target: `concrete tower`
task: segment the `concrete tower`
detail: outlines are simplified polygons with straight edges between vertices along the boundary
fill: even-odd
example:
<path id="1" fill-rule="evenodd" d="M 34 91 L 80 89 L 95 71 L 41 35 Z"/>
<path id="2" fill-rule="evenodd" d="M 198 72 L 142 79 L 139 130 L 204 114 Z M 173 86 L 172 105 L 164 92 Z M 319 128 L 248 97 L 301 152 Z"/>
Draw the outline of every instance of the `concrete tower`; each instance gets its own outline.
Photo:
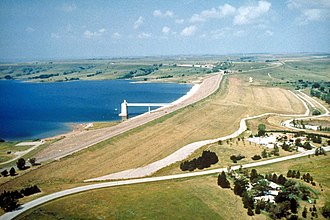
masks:
<path id="1" fill-rule="evenodd" d="M 121 105 L 121 113 L 118 115 L 124 118 L 127 118 L 128 116 L 128 111 L 127 102 L 125 99 Z"/>

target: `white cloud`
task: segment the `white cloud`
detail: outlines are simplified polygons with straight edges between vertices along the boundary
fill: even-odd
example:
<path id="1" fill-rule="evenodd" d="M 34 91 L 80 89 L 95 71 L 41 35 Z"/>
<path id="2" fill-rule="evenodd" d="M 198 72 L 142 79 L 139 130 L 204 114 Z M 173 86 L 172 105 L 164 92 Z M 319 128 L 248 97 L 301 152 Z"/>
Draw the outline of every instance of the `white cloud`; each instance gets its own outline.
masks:
<path id="1" fill-rule="evenodd" d="M 116 39 L 120 39 L 122 37 L 120 33 L 116 32 L 115 31 L 112 35 L 112 38 Z"/>
<path id="2" fill-rule="evenodd" d="M 74 3 L 70 4 L 63 3 L 61 7 L 59 7 L 60 10 L 66 12 L 70 12 L 75 11 L 77 7 L 76 6 Z"/>
<path id="3" fill-rule="evenodd" d="M 307 20 L 311 21 L 320 20 L 321 16 L 321 10 L 319 9 L 307 9 L 303 11 L 303 15 L 305 16 Z"/>
<path id="4" fill-rule="evenodd" d="M 224 37 L 226 34 L 226 30 L 224 29 L 218 29 L 216 30 L 212 30 L 210 36 L 214 39 L 218 39 Z"/>
<path id="5" fill-rule="evenodd" d="M 144 19 L 141 15 L 135 22 L 134 25 L 134 29 L 138 29 L 142 24 L 143 26 L 144 20 Z"/>
<path id="6" fill-rule="evenodd" d="M 31 33 L 35 31 L 35 29 L 31 27 L 27 27 L 25 30 L 26 32 Z"/>
<path id="7" fill-rule="evenodd" d="M 224 27 L 224 28 L 213 30 L 210 32 L 209 36 L 213 39 L 219 39 L 223 38 L 227 36 L 231 36 L 240 37 L 244 35 L 245 35 L 246 32 L 244 30 L 231 28 L 232 27 Z"/>
<path id="8" fill-rule="evenodd" d="M 238 9 L 238 13 L 234 18 L 234 24 L 237 25 L 241 25 L 250 24 L 255 22 L 269 11 L 271 7 L 271 3 L 270 3 L 266 1 L 259 1 L 257 6 L 245 6 L 241 7 Z"/>
<path id="9" fill-rule="evenodd" d="M 273 36 L 274 32 L 270 31 L 271 30 L 267 30 L 266 29 L 265 34 L 269 36 Z"/>
<path id="10" fill-rule="evenodd" d="M 319 9 L 304 9 L 306 10 L 302 10 L 302 12 L 300 16 L 296 18 L 296 22 L 300 25 L 306 25 L 310 23 L 311 22 L 320 20 L 322 16 L 321 15 L 321 10 Z"/>
<path id="11" fill-rule="evenodd" d="M 153 35 L 150 33 L 143 32 L 139 34 L 138 37 L 138 38 L 143 39 L 147 39 L 151 37 Z"/>
<path id="12" fill-rule="evenodd" d="M 306 25 L 312 22 L 323 20 L 324 20 L 330 17 L 330 1 L 328 0 L 312 0 L 314 1 L 306 0 L 291 0 L 287 2 L 287 7 L 292 10 L 296 10 L 300 12 L 300 14 L 295 20 L 295 22 L 299 25 Z"/>
<path id="13" fill-rule="evenodd" d="M 162 28 L 162 33 L 166 34 L 170 33 L 170 29 L 171 30 L 169 27 L 165 26 Z"/>
<path id="14" fill-rule="evenodd" d="M 193 25 L 190 26 L 185 28 L 181 31 L 181 35 L 184 36 L 190 36 L 194 35 L 197 30 L 197 27 Z"/>
<path id="15" fill-rule="evenodd" d="M 99 30 L 94 32 L 87 30 L 84 32 L 84 37 L 91 39 L 91 38 L 98 37 L 105 33 L 106 31 L 106 29 L 104 28 L 100 29 Z"/>
<path id="16" fill-rule="evenodd" d="M 59 39 L 60 37 L 61 36 L 57 33 L 51 33 L 51 38 L 55 39 Z"/>
<path id="17" fill-rule="evenodd" d="M 330 1 L 328 0 L 312 0 L 314 1 L 308 0 L 290 0 L 288 1 L 287 2 L 287 7 L 290 9 L 299 9 L 314 8 L 318 8 L 320 9 L 325 8 L 330 9 Z"/>
<path id="18" fill-rule="evenodd" d="M 180 24 L 184 23 L 184 19 L 177 19 L 176 18 L 175 23 Z"/>
<path id="19" fill-rule="evenodd" d="M 236 8 L 232 6 L 229 4 L 224 4 L 224 5 L 219 7 L 220 13 L 220 14 L 222 17 L 231 15 L 235 13 L 236 12 Z"/>
<path id="20" fill-rule="evenodd" d="M 157 17 L 161 17 L 163 18 L 168 17 L 172 18 L 174 15 L 174 13 L 173 12 L 168 10 L 163 13 L 161 10 L 156 10 L 153 12 L 153 16 Z"/>
<path id="21" fill-rule="evenodd" d="M 201 22 L 207 21 L 206 20 L 206 19 L 202 17 L 202 16 L 198 14 L 194 14 L 190 19 L 189 21 L 192 23 Z"/>
<path id="22" fill-rule="evenodd" d="M 238 31 L 234 31 L 233 35 L 237 37 L 240 37 L 244 35 L 245 33 L 245 31 L 243 30 L 236 30 Z"/>
<path id="23" fill-rule="evenodd" d="M 204 10 L 200 13 L 199 14 L 195 14 L 191 17 L 189 21 L 193 23 L 199 22 L 203 22 L 209 19 L 214 18 L 222 18 L 234 14 L 236 10 L 237 9 L 229 4 L 225 4 L 222 6 L 217 7 L 219 8 L 214 8 L 206 10 Z"/>

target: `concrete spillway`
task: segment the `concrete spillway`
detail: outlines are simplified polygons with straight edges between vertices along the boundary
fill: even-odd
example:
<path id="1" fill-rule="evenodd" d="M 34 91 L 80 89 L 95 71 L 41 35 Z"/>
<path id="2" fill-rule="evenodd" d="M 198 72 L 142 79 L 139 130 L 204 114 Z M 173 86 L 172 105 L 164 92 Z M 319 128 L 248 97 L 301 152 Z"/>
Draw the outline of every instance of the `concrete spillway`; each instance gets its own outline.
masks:
<path id="1" fill-rule="evenodd" d="M 125 99 L 121 105 L 121 113 L 118 115 L 124 118 L 127 118 L 128 116 L 128 107 L 148 107 L 148 111 L 151 112 L 151 107 L 161 107 L 170 105 L 167 103 L 128 103 Z"/>

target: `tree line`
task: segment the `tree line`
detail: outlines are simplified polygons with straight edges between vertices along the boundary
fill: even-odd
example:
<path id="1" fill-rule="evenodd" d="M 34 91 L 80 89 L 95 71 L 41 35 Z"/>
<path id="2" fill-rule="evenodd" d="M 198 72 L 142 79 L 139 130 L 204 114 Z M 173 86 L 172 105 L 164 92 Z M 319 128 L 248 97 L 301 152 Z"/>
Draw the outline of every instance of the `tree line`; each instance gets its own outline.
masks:
<path id="1" fill-rule="evenodd" d="M 0 207 L 6 212 L 12 211 L 19 207 L 19 199 L 23 198 L 25 196 L 29 196 L 33 194 L 41 192 L 42 191 L 38 188 L 39 187 L 35 185 L 30 187 L 24 188 L 22 190 L 18 191 L 19 190 L 13 191 L 4 191 L 0 196 Z"/>
<path id="2" fill-rule="evenodd" d="M 189 161 L 184 161 L 184 162 L 180 164 L 180 169 L 183 171 L 193 171 L 197 168 L 198 169 L 202 169 L 210 167 L 212 164 L 216 164 L 219 161 L 217 156 L 216 153 L 209 151 L 203 151 L 202 155 L 199 157 Z"/>

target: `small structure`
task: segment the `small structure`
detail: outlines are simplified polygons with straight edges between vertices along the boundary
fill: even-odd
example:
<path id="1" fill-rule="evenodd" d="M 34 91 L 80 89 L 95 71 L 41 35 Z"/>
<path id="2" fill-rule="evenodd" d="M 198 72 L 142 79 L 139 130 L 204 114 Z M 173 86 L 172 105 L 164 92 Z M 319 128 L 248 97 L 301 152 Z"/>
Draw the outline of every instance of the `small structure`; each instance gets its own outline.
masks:
<path id="1" fill-rule="evenodd" d="M 128 108 L 129 106 L 134 107 L 134 106 L 137 107 L 148 107 L 148 111 L 150 114 L 151 110 L 151 107 L 162 107 L 170 105 L 167 103 L 128 103 L 125 99 L 121 105 L 121 113 L 118 115 L 120 116 L 124 119 L 127 119 L 128 117 Z"/>

